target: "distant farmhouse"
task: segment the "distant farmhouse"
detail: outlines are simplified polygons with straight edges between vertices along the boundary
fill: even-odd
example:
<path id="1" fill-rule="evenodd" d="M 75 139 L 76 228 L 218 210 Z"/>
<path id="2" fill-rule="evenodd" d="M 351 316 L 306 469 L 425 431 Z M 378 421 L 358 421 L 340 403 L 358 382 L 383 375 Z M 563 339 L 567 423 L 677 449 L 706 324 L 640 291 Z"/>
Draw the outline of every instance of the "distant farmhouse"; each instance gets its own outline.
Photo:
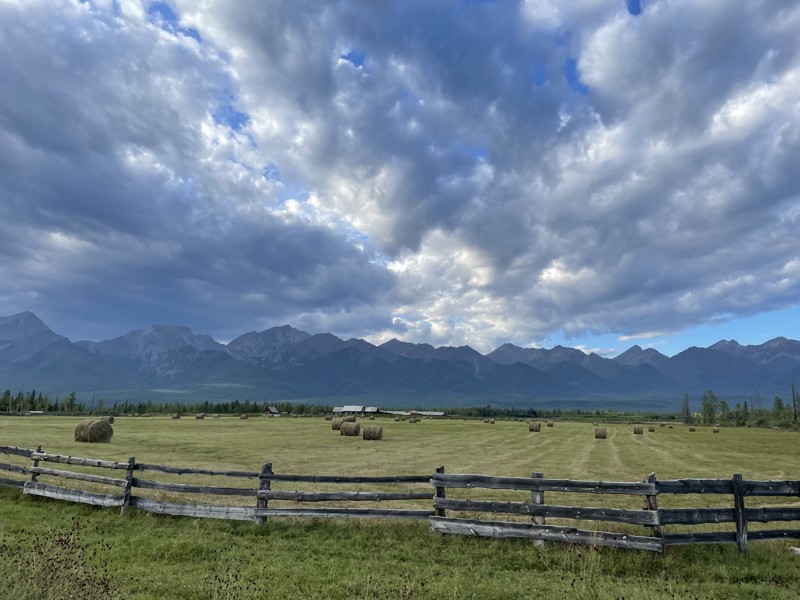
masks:
<path id="1" fill-rule="evenodd" d="M 414 416 L 438 418 L 443 418 L 447 416 L 446 412 L 442 411 L 423 411 L 413 410 L 409 411 L 395 410 L 382 410 L 378 407 L 372 406 L 350 405 L 343 406 L 335 406 L 332 412 L 336 415 L 364 415 L 368 416 L 381 414 L 385 415 L 400 416 Z"/>

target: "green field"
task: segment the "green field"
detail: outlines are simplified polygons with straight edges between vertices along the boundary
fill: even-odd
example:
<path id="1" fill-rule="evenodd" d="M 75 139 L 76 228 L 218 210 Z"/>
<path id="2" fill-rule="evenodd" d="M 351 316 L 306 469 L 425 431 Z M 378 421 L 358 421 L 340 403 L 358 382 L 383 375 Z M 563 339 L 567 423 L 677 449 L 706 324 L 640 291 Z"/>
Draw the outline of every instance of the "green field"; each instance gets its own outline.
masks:
<path id="1" fill-rule="evenodd" d="M 134 511 L 126 518 L 115 511 L 23 496 L 17 490 L 0 488 L 0 540 L 7 577 L 0 580 L 1 597 L 62 598 L 68 582 L 84 579 L 90 597 L 167 598 L 525 598 L 547 594 L 555 598 L 800 598 L 800 560 L 788 551 L 789 542 L 754 542 L 746 556 L 739 555 L 733 544 L 669 549 L 666 557 L 640 552 L 549 544 L 539 548 L 524 540 L 496 540 L 432 534 L 424 523 L 368 520 L 272 519 L 265 525 L 157 516 Z M 386 435 L 381 443 L 341 437 L 322 418 L 172 419 L 167 417 L 117 418 L 111 444 L 86 445 L 71 441 L 77 417 L 0 417 L 0 444 L 42 448 L 48 452 L 124 461 L 130 456 L 146 463 L 258 471 L 263 463 L 271 462 L 276 473 L 352 475 L 426 474 L 443 464 L 448 472 L 527 477 L 534 470 L 553 478 L 637 481 L 655 470 L 659 478 L 726 477 L 738 472 L 750 479 L 800 479 L 799 434 L 763 429 L 723 429 L 718 435 L 701 426 L 694 434 L 681 425 L 634 437 L 631 425 L 610 425 L 607 440 L 594 440 L 591 424 L 559 422 L 539 433 L 529 433 L 525 422 L 499 421 L 494 426 L 477 421 L 424 421 L 414 424 L 379 418 Z M 730 497 L 670 497 L 673 506 L 730 506 Z M 597 505 L 598 499 L 559 497 L 547 502 Z M 81 571 L 59 577 L 59 570 L 46 567 L 61 562 Z M 639 509 L 641 499 L 620 497 L 613 502 Z M 469 496 L 498 498 L 497 491 L 483 490 Z"/>

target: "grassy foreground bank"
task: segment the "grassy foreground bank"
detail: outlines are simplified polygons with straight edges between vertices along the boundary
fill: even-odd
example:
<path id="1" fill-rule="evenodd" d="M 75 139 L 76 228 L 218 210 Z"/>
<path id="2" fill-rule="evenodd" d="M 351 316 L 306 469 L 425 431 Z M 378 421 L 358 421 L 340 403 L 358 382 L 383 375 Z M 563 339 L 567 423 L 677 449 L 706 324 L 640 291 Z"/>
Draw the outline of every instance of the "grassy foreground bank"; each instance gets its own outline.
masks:
<path id="1" fill-rule="evenodd" d="M 135 512 L 121 518 L 116 511 L 22 496 L 17 490 L 0 488 L 0 598 L 511 598 L 800 598 L 800 560 L 790 553 L 786 542 L 753 543 L 748 555 L 740 556 L 733 545 L 672 548 L 665 558 L 647 553 L 549 544 L 539 548 L 524 540 L 494 540 L 430 534 L 424 523 L 344 520 L 271 520 L 265 525 L 165 517 Z M 713 436 L 709 430 L 660 429 L 646 436 L 633 436 L 629 426 L 610 426 L 608 440 L 594 440 L 589 424 L 558 423 L 539 434 L 528 433 L 524 423 L 424 422 L 415 425 L 384 420 L 385 438 L 380 444 L 339 437 L 323 419 L 210 419 L 118 418 L 111 444 L 89 445 L 72 442 L 75 418 L 0 418 L 0 444 L 30 447 L 40 444 L 48 451 L 97 458 L 124 459 L 131 455 L 151 463 L 255 469 L 269 459 L 281 473 L 348 474 L 425 473 L 444 463 L 449 471 L 521 476 L 538 469 L 553 477 L 635 480 L 654 469 L 662 477 L 728 477 L 734 472 L 765 479 L 799 478 L 800 451 L 797 434 L 765 430 L 726 430 Z"/>

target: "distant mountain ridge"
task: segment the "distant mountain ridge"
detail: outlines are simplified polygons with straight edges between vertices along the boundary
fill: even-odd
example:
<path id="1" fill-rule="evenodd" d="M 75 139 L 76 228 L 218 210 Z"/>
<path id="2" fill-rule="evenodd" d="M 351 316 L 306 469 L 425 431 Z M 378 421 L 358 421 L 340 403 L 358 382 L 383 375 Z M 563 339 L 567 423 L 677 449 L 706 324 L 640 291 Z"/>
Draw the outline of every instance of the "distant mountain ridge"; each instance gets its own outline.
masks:
<path id="1" fill-rule="evenodd" d="M 633 346 L 613 359 L 562 346 L 551 348 L 523 348 L 506 343 L 484 356 L 470 347 L 437 347 L 394 339 L 377 346 L 360 339 L 344 340 L 330 333 L 310 334 L 287 325 L 244 334 L 226 344 L 178 325 L 153 325 L 107 341 L 72 341 L 51 331 L 34 313 L 25 312 L 0 319 L 0 389 L 25 390 L 34 387 L 51 395 L 94 393 L 106 398 L 196 401 L 229 399 L 347 401 L 421 407 L 487 404 L 513 406 L 617 407 L 644 410 L 676 410 L 684 393 L 697 396 L 708 388 L 729 399 L 786 394 L 791 382 L 800 382 L 800 341 L 779 337 L 759 345 L 742 346 L 733 340 L 722 340 L 707 348 L 691 347 L 670 358 L 655 350 Z"/>

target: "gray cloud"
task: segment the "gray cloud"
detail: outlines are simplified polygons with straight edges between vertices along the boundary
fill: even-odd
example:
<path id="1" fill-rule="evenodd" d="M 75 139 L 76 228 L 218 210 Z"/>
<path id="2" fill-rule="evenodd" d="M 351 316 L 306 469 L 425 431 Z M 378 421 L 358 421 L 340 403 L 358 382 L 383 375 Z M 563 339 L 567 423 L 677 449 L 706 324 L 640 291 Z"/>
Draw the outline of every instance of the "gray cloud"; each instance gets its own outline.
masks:
<path id="1" fill-rule="evenodd" d="M 568 335 L 673 331 L 732 315 L 743 316 L 795 305 L 800 294 L 800 258 L 796 243 L 800 182 L 795 166 L 800 146 L 800 61 L 796 39 L 800 14 L 797 3 L 643 2 L 641 15 L 629 15 L 624 3 L 580 2 L 329 2 L 170 2 L 180 24 L 147 15 L 150 2 L 86 3 L 63 1 L 0 4 L 0 67 L 6 93 L 0 99 L 0 276 L 10 283 L 0 294 L 0 312 L 33 309 L 90 332 L 175 321 L 223 337 L 284 322 L 379 340 L 394 336 L 490 349 L 499 340 L 527 342 L 561 331 Z"/>

